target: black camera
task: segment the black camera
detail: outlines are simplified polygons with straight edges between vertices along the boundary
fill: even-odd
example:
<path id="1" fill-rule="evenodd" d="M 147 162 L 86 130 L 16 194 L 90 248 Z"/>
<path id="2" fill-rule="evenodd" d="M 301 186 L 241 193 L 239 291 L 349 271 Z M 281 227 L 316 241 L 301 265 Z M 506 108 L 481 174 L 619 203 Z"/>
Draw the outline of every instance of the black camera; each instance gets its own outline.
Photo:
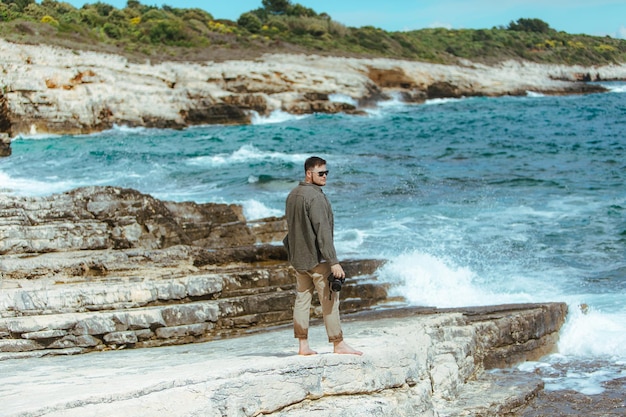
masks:
<path id="1" fill-rule="evenodd" d="M 343 285 L 345 281 L 345 278 L 337 278 L 331 273 L 327 278 L 329 282 L 329 285 L 330 293 L 329 297 L 332 297 L 332 293 L 341 291 Z"/>

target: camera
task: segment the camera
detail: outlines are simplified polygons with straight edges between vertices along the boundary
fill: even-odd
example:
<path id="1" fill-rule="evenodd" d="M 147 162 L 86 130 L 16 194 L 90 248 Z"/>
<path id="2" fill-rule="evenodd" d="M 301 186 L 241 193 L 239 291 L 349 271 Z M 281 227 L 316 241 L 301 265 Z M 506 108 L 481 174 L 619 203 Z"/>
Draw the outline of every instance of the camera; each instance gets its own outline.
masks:
<path id="1" fill-rule="evenodd" d="M 332 298 L 332 293 L 341 291 L 343 285 L 345 281 L 345 278 L 335 278 L 333 274 L 331 273 L 327 278 L 329 282 L 330 295 Z"/>

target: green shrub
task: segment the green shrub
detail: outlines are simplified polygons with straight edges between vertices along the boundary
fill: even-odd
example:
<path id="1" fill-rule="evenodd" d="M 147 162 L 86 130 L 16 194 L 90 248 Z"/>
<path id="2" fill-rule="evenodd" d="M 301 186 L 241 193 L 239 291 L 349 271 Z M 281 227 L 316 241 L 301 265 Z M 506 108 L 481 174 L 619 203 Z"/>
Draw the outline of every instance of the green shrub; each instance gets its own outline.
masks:
<path id="1" fill-rule="evenodd" d="M 269 30 L 273 32 L 289 32 L 290 28 L 286 21 L 282 17 L 278 16 L 271 16 L 267 21 L 266 25 L 264 26 L 264 30 Z"/>
<path id="2" fill-rule="evenodd" d="M 241 15 L 237 21 L 237 24 L 251 33 L 256 33 L 260 32 L 263 25 L 261 19 L 254 14 L 249 12 Z"/>
<path id="3" fill-rule="evenodd" d="M 292 6 L 287 8 L 286 13 L 286 14 L 291 16 L 306 17 L 317 17 L 318 15 L 313 9 L 309 8 L 306 7 L 299 4 L 296 4 Z"/>
<path id="4" fill-rule="evenodd" d="M 115 10 L 116 9 L 112 6 L 108 4 L 100 2 L 97 2 L 92 5 L 85 5 L 84 7 L 88 8 L 92 8 L 96 10 L 97 13 L 101 16 L 105 17 L 110 15 L 113 10 Z"/>
<path id="5" fill-rule="evenodd" d="M 0 22 L 8 20 L 8 8 L 5 4 L 0 2 Z"/>
<path id="6" fill-rule="evenodd" d="M 212 15 L 208 12 L 201 9 L 195 8 L 190 9 L 184 9 L 180 17 L 185 21 L 194 19 L 202 22 L 206 24 L 214 19 Z"/>
<path id="7" fill-rule="evenodd" d="M 74 24 L 78 25 L 82 21 L 82 17 L 79 11 L 75 9 L 67 13 L 61 14 L 60 13 L 58 21 L 62 24 Z"/>
<path id="8" fill-rule="evenodd" d="M 142 21 L 147 22 L 152 20 L 157 21 L 166 20 L 168 19 L 168 15 L 165 11 L 155 9 L 151 9 L 141 15 Z"/>
<path id="9" fill-rule="evenodd" d="M 108 22 L 104 24 L 103 28 L 103 32 L 110 38 L 115 39 L 119 39 L 122 37 L 122 33 L 121 29 L 116 25 Z"/>
<path id="10" fill-rule="evenodd" d="M 72 11 L 77 10 L 73 6 L 67 3 L 54 1 L 55 0 L 41 0 L 41 6 L 47 10 L 48 10 L 51 15 L 56 15 L 56 17 L 65 14 L 69 13 Z"/>
<path id="11" fill-rule="evenodd" d="M 285 16 L 283 21 L 288 27 L 291 32 L 296 35 L 304 35 L 309 34 L 316 37 L 320 37 L 328 32 L 329 26 L 327 21 L 323 19 L 299 16 Z"/>
<path id="12" fill-rule="evenodd" d="M 349 32 L 348 28 L 344 25 L 340 23 L 335 21 L 329 20 L 328 24 L 329 26 L 329 33 L 336 37 L 346 37 Z"/>
<path id="13" fill-rule="evenodd" d="M 170 45 L 175 45 L 187 40 L 187 35 L 185 32 L 185 28 L 182 22 L 169 20 L 159 20 L 157 21 L 152 21 L 149 27 L 148 34 L 151 43 L 156 44 L 162 43 Z"/>
<path id="14" fill-rule="evenodd" d="M 97 10 L 89 8 L 91 9 L 83 9 L 79 10 L 80 22 L 85 24 L 89 27 L 94 28 L 101 26 L 106 22 L 106 19 L 102 16 L 98 14 Z"/>
<path id="15" fill-rule="evenodd" d="M 35 0 L 2 0 L 2 3 L 6 4 L 11 8 L 20 13 L 25 11 L 25 10 L 29 5 L 36 4 Z"/>
<path id="16" fill-rule="evenodd" d="M 47 13 L 45 9 L 39 5 L 35 3 L 32 3 L 27 6 L 24 9 L 23 13 L 30 17 L 31 17 L 37 20 L 41 20 L 43 17 L 47 15 Z"/>

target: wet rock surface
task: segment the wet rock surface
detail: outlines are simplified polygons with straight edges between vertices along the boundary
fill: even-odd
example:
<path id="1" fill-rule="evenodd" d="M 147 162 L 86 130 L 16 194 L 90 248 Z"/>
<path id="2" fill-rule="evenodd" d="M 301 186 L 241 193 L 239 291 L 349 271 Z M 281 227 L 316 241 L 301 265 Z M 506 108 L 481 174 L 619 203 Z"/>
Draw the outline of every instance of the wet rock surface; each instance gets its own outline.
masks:
<path id="1" fill-rule="evenodd" d="M 571 417 L 578 416 L 609 417 L 626 415 L 626 378 L 618 376 L 624 374 L 624 368 L 623 363 L 608 362 L 604 360 L 594 359 L 596 360 L 580 361 L 574 365 L 566 363 L 553 364 L 549 367 L 540 367 L 534 370 L 534 374 L 551 383 L 523 410 L 519 417 Z M 579 379 L 579 381 L 562 384 L 567 375 Z"/>
<path id="2" fill-rule="evenodd" d="M 9 136 L 8 133 L 0 133 L 0 157 L 6 157 L 11 155 L 12 151 L 10 145 L 11 141 Z"/>
<path id="3" fill-rule="evenodd" d="M 586 395 L 576 391 L 567 390 L 549 391 L 542 391 L 527 407 L 520 415 L 520 417 L 576 417 L 580 416 L 601 417 L 614 417 L 626 415 L 626 400 L 623 393 L 626 392 L 626 378 L 621 378 L 603 383 L 604 392 L 592 395 Z"/>

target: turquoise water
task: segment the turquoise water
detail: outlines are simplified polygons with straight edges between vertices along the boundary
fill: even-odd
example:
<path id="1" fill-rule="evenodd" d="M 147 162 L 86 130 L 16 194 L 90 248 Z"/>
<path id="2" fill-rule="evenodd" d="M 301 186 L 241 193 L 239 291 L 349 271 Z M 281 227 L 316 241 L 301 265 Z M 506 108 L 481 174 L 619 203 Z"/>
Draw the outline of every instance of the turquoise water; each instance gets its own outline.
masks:
<path id="1" fill-rule="evenodd" d="M 20 137 L 12 142 L 13 156 L 0 160 L 0 192 L 24 195 L 44 195 L 86 185 L 111 185 L 134 188 L 162 199 L 180 201 L 241 203 L 248 220 L 282 214 L 285 196 L 301 177 L 304 158 L 315 154 L 327 159 L 330 172 L 326 191 L 335 209 L 337 248 L 341 258 L 383 258 L 389 261 L 379 274 L 413 304 L 443 307 L 519 302 L 566 301 L 571 313 L 561 335 L 558 353 L 535 365 L 547 368 L 566 360 L 574 369 L 601 370 L 607 379 L 626 375 L 626 96 L 625 84 L 610 84 L 611 93 L 553 97 L 530 94 L 525 97 L 479 98 L 431 101 L 421 105 L 406 105 L 396 101 L 382 103 L 365 116 L 317 115 L 294 117 L 279 113 L 248 126 L 205 126 L 180 131 L 119 128 L 88 136 Z M 583 371 L 563 374 L 551 381 L 552 387 L 597 391 L 599 384 Z M 586 315 L 577 307 L 582 304 L 589 306 Z"/>

